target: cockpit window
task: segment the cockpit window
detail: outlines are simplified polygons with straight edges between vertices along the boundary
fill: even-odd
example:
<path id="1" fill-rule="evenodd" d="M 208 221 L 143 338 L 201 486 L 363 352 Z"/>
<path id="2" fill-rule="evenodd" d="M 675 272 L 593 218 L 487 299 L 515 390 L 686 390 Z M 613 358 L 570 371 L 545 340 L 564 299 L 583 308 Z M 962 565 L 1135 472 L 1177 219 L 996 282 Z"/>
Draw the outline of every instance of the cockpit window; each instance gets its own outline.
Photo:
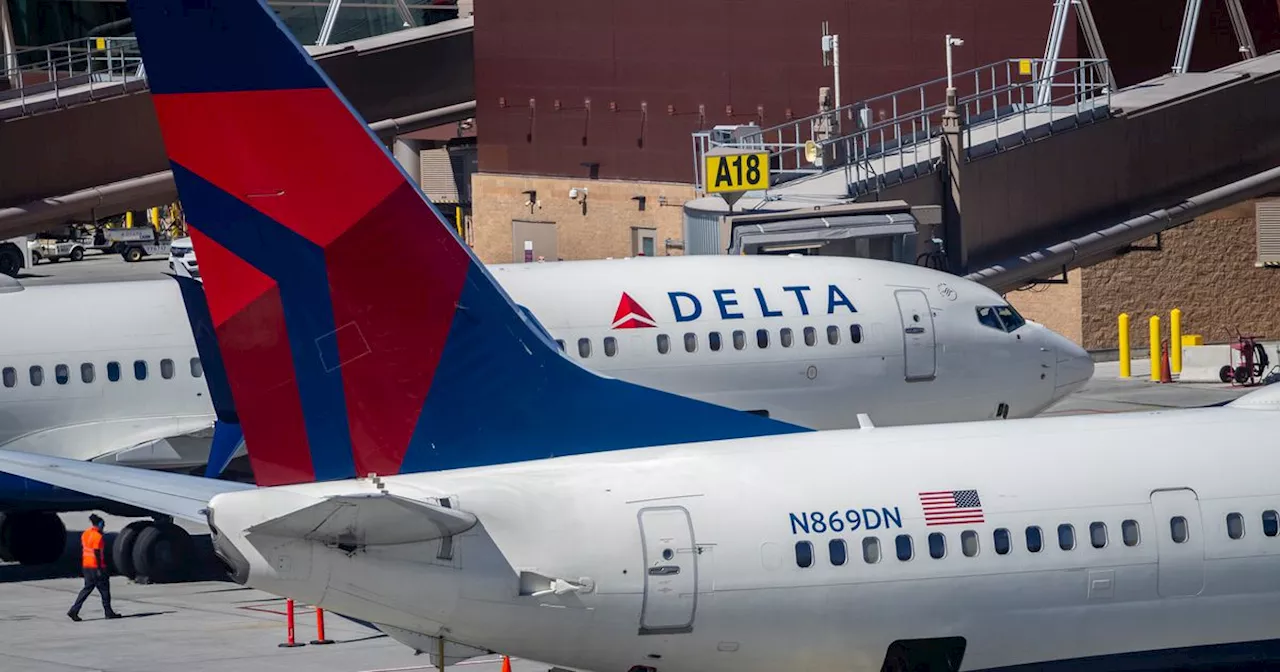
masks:
<path id="1" fill-rule="evenodd" d="M 1001 306 L 980 306 L 976 308 L 978 320 L 982 325 L 995 329 L 1007 332 L 1015 331 L 1025 324 L 1025 320 L 1012 306 L 1003 305 Z"/>

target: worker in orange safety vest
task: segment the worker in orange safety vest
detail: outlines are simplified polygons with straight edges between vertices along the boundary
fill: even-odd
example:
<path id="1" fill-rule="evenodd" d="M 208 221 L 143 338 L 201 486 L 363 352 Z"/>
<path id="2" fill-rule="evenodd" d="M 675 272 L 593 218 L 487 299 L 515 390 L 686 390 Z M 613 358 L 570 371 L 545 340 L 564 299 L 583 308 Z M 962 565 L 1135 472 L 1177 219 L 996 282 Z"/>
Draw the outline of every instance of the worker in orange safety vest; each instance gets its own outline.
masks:
<path id="1" fill-rule="evenodd" d="M 105 548 L 103 531 L 105 527 L 105 521 L 96 514 L 90 514 L 91 526 L 81 535 L 82 557 L 82 570 L 84 578 L 84 585 L 67 615 L 74 621 L 80 622 L 79 612 L 84 602 L 96 587 L 102 600 L 105 617 L 110 620 L 121 616 L 113 610 L 110 603 L 109 572 L 105 559 Z"/>

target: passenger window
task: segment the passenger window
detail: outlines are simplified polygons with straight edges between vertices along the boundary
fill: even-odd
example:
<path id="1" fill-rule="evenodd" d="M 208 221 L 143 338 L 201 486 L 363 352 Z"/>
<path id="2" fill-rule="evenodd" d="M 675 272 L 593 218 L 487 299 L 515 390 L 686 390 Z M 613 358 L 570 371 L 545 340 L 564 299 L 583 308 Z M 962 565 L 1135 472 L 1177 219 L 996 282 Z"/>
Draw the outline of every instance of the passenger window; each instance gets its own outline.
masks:
<path id="1" fill-rule="evenodd" d="M 107 371 L 109 382 L 116 382 L 120 380 L 121 376 L 121 368 L 119 362 L 112 361 L 107 363 Z"/>
<path id="2" fill-rule="evenodd" d="M 604 346 L 604 350 L 606 357 L 614 357 L 617 353 L 617 341 L 615 337 L 605 337 L 603 342 Z"/>
<path id="3" fill-rule="evenodd" d="M 830 345 L 838 345 L 840 341 L 840 328 L 834 325 L 827 326 L 827 339 Z"/>
<path id="4" fill-rule="evenodd" d="M 793 347 L 793 331 L 789 328 L 782 328 L 780 331 L 780 345 L 785 348 Z"/>
<path id="5" fill-rule="evenodd" d="M 814 346 L 816 343 L 816 329 L 813 327 L 804 327 L 804 341 L 806 346 Z"/>
<path id="6" fill-rule="evenodd" d="M 847 548 L 844 539 L 833 539 L 829 541 L 829 553 L 831 564 L 835 566 L 841 566 L 845 564 L 847 557 Z"/>
<path id="7" fill-rule="evenodd" d="M 190 358 L 190 371 L 193 378 L 201 378 L 203 375 L 203 369 L 201 360 L 198 358 Z M 564 347 L 563 341 L 557 341 L 560 345 L 561 350 L 563 351 Z"/>
<path id="8" fill-rule="evenodd" d="M 942 533 L 935 532 L 928 535 L 928 543 L 930 556 L 935 559 L 940 559 L 944 557 L 946 553 L 946 547 L 945 538 Z"/>
<path id="9" fill-rule="evenodd" d="M 1140 542 L 1140 531 L 1138 522 L 1130 519 L 1122 522 L 1122 535 L 1123 541 L 1126 546 L 1137 546 Z"/>
<path id="10" fill-rule="evenodd" d="M 1011 549 L 1011 538 L 1008 530 L 1004 528 L 997 528 L 993 534 L 993 543 L 995 551 L 998 555 L 1004 555 L 1009 553 Z"/>
<path id="11" fill-rule="evenodd" d="M 684 336 L 684 347 L 687 353 L 694 353 L 697 349 L 697 338 L 695 333 L 686 333 Z"/>
<path id="12" fill-rule="evenodd" d="M 976 308 L 978 319 L 981 325 L 998 330 L 1004 331 L 1004 327 L 996 313 L 993 307 L 985 306 L 981 306 Z"/>
<path id="13" fill-rule="evenodd" d="M 43 369 L 39 366 L 32 366 L 29 370 L 29 379 L 32 386 L 41 386 L 43 382 Z"/>
<path id="14" fill-rule="evenodd" d="M 1073 525 L 1069 524 L 1060 524 L 1058 528 L 1058 539 L 1060 548 L 1065 551 L 1069 551 L 1075 548 L 1076 541 L 1074 529 Z"/>
<path id="15" fill-rule="evenodd" d="M 979 542 L 977 533 L 972 530 L 965 530 L 961 535 L 962 552 L 967 557 L 974 557 L 978 555 L 979 549 Z"/>
<path id="16" fill-rule="evenodd" d="M 1026 534 L 1025 532 L 1027 550 L 1032 553 L 1036 553 L 1041 551 L 1043 546 L 1042 531 L 1038 526 L 1031 526 L 1026 528 Z"/>
<path id="17" fill-rule="evenodd" d="M 147 365 L 145 361 L 141 360 L 136 360 L 133 365 L 135 379 L 141 381 L 146 379 L 147 375 Z"/>
<path id="18" fill-rule="evenodd" d="M 802 568 L 807 568 L 813 565 L 813 548 L 811 543 L 807 541 L 800 541 L 795 544 L 796 561 L 798 566 Z"/>
<path id="19" fill-rule="evenodd" d="M 667 354 L 670 349 L 670 340 L 667 334 L 659 334 L 656 338 L 657 349 L 660 354 Z"/>
<path id="20" fill-rule="evenodd" d="M 1241 539 L 1244 535 L 1244 526 L 1242 514 L 1233 512 L 1228 514 L 1226 518 L 1228 536 L 1232 539 Z"/>
<path id="21" fill-rule="evenodd" d="M 1171 534 L 1172 540 L 1176 543 L 1183 543 L 1187 541 L 1188 537 L 1188 524 L 1186 519 L 1181 516 L 1174 516 L 1170 522 Z"/>
<path id="22" fill-rule="evenodd" d="M 58 385 L 66 385 L 69 381 L 70 376 L 69 373 L 69 367 L 64 364 L 59 364 L 55 366 L 55 379 Z"/>
<path id="23" fill-rule="evenodd" d="M 734 348 L 737 350 L 741 350 L 745 348 L 745 332 L 741 330 L 736 330 L 732 333 Z"/>
<path id="24" fill-rule="evenodd" d="M 1275 537 L 1279 528 L 1278 521 L 1277 512 L 1273 510 L 1267 510 L 1262 515 L 1263 527 L 1264 535 L 1270 537 Z"/>
<path id="25" fill-rule="evenodd" d="M 769 331 L 766 329 L 758 329 L 756 334 L 757 338 L 757 346 L 762 349 L 769 347 Z"/>
<path id="26" fill-rule="evenodd" d="M 881 558 L 880 546 L 878 537 L 865 537 L 862 542 L 862 549 L 864 561 L 868 564 L 875 564 L 879 562 Z"/>
<path id="27" fill-rule="evenodd" d="M 856 324 L 850 325 L 850 341 L 854 344 L 858 344 L 862 342 L 862 331 L 860 325 Z"/>
<path id="28" fill-rule="evenodd" d="M 913 546 L 912 539 L 909 535 L 903 534 L 897 536 L 895 541 L 897 556 L 900 561 L 910 561 L 913 556 Z"/>
<path id="29" fill-rule="evenodd" d="M 0 378 L 2 378 L 4 387 L 9 388 L 15 387 L 17 378 L 16 373 L 16 369 L 12 367 L 5 367 L 0 374 Z"/>
<path id="30" fill-rule="evenodd" d="M 161 374 L 163 379 L 172 379 L 175 373 L 174 362 L 170 359 L 162 359 L 160 363 L 161 367 Z"/>
<path id="31" fill-rule="evenodd" d="M 1100 549 L 1106 547 L 1108 542 L 1108 536 L 1105 523 L 1101 522 L 1094 522 L 1090 524 L 1090 538 L 1092 547 Z"/>
<path id="32" fill-rule="evenodd" d="M 585 359 L 591 357 L 591 342 L 589 338 L 580 338 L 578 341 L 578 352 L 580 357 Z"/>
<path id="33" fill-rule="evenodd" d="M 722 344 L 722 338 L 720 332 L 709 332 L 708 338 L 710 350 L 715 351 L 721 350 Z"/>
<path id="34" fill-rule="evenodd" d="M 82 382 L 86 384 L 94 383 L 95 378 L 95 369 L 93 363 L 82 363 L 80 370 Z"/>

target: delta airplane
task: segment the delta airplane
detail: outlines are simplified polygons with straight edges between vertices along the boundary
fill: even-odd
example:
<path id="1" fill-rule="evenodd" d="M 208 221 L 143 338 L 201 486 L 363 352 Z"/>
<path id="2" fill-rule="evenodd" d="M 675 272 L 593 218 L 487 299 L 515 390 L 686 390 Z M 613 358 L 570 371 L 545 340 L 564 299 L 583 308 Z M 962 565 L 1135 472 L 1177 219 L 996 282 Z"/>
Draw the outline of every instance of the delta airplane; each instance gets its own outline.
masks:
<path id="1" fill-rule="evenodd" d="M 4 472 L 210 526 L 216 550 L 237 581 L 373 623 L 397 641 L 447 662 L 495 651 L 580 669 L 647 672 L 922 669 L 1159 669 L 1276 660 L 1280 604 L 1280 487 L 1270 473 L 1280 462 L 1266 444 L 1220 437 L 1270 435 L 1280 409 L 1280 389 L 1265 388 L 1218 409 L 818 431 L 606 377 L 569 358 L 456 237 L 262 0 L 129 0 L 175 180 L 196 235 L 214 329 L 259 486 L 0 450 Z M 407 216 L 440 218 L 405 252 L 428 263 L 387 266 L 364 252 Z M 352 202 L 314 198 L 354 188 Z M 286 119 L 294 122 L 288 139 L 275 132 Z"/>

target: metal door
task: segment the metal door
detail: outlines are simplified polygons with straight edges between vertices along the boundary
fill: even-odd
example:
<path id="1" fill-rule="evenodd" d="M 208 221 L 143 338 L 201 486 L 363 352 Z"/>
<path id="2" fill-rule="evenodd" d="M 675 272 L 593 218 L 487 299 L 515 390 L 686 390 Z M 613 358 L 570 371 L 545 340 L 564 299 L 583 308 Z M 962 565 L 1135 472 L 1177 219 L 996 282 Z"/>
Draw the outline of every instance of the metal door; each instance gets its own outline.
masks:
<path id="1" fill-rule="evenodd" d="M 687 632 L 692 630 L 697 598 L 697 556 L 689 514 L 683 507 L 661 507 L 640 510 L 639 520 L 645 565 L 644 592 L 640 628 L 640 634 Z"/>
<path id="2" fill-rule="evenodd" d="M 905 370 L 905 380 L 931 380 L 936 374 L 936 343 L 931 310 L 925 292 L 918 290 L 898 290 L 895 294 L 899 309 L 903 331 Z"/>
<path id="3" fill-rule="evenodd" d="M 1154 515 L 1154 528 L 1149 534 L 1156 535 L 1158 556 L 1158 594 L 1162 597 L 1191 596 L 1201 593 L 1204 581 L 1204 551 L 1203 528 L 1197 495 L 1192 489 L 1157 490 L 1151 494 L 1151 503 Z"/>

